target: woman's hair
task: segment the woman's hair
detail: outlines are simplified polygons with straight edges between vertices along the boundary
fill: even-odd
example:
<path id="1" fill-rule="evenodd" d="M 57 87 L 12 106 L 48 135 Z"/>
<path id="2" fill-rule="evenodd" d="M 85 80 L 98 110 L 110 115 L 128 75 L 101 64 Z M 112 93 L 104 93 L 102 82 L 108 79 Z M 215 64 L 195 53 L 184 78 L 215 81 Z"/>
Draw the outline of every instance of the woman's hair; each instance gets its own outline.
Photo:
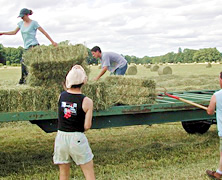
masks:
<path id="1" fill-rule="evenodd" d="M 30 11 L 28 15 L 32 15 L 33 13 L 33 11 L 32 10 L 28 10 Z"/>
<path id="2" fill-rule="evenodd" d="M 222 72 L 220 72 L 220 77 L 222 80 Z"/>

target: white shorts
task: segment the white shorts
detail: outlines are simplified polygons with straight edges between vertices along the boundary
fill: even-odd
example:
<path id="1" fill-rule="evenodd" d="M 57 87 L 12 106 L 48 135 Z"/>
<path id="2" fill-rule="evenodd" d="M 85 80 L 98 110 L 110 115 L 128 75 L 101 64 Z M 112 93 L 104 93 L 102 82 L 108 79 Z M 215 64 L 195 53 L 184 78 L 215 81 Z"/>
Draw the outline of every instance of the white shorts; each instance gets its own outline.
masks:
<path id="1" fill-rule="evenodd" d="M 94 155 L 93 155 L 87 139 L 84 133 L 80 132 L 68 132 L 58 131 L 55 139 L 54 150 L 53 160 L 54 164 L 65 164 L 70 163 L 73 161 L 72 160 L 78 165 L 85 164 L 89 162 L 93 159 Z"/>

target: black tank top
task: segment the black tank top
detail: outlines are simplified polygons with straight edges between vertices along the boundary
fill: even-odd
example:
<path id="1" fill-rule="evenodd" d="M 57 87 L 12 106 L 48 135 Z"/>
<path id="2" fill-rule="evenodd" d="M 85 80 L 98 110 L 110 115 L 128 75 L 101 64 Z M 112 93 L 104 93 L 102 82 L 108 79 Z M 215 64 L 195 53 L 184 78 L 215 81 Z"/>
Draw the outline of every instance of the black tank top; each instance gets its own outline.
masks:
<path id="1" fill-rule="evenodd" d="M 60 96 L 60 98 L 58 104 L 58 113 L 59 117 L 58 122 L 58 130 L 64 131 L 67 132 L 84 132 L 85 113 L 82 108 L 82 105 L 83 99 L 86 97 L 82 94 L 73 94 L 66 92 L 68 91 L 63 91 Z"/>

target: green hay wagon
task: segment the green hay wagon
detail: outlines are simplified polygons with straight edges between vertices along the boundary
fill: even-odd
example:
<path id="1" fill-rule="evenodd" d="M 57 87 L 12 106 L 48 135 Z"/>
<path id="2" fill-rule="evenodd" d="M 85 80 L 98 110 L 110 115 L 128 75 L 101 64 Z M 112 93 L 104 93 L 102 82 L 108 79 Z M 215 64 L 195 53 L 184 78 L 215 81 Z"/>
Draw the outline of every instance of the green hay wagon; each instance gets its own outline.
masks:
<path id="1" fill-rule="evenodd" d="M 93 116 L 93 124 L 92 128 L 95 129 L 126 126 L 143 125 L 149 125 L 163 123 L 174 122 L 181 121 L 184 129 L 189 133 L 203 133 L 207 132 L 211 125 L 211 124 L 216 123 L 216 117 L 208 115 L 205 110 L 196 107 L 189 104 L 187 104 L 166 96 L 163 94 L 159 94 L 156 100 L 157 104 L 132 105 L 128 105 L 114 106 L 108 109 L 99 111 L 94 111 Z M 0 112 L 0 122 L 23 121 L 29 121 L 34 124 L 36 124 L 43 130 L 48 133 L 51 132 L 55 132 L 57 129 L 57 112 L 51 111 L 36 111 L 34 112 L 24 112 L 14 113 L 4 112 Z M 216 91 L 212 90 L 203 90 L 201 91 L 197 91 L 177 92 L 169 93 L 174 95 L 194 102 L 200 104 L 204 106 L 208 106 L 212 94 Z"/>

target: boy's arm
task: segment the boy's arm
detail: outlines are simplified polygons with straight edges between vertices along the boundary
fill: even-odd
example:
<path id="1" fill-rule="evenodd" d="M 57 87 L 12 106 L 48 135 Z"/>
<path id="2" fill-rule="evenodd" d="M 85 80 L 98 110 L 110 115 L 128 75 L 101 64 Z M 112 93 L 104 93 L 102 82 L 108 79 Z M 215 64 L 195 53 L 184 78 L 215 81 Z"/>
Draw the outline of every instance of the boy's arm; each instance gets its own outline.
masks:
<path id="1" fill-rule="evenodd" d="M 93 107 L 93 102 L 90 98 L 86 97 L 85 97 L 83 101 L 83 103 L 82 107 L 85 113 L 86 113 L 85 116 L 84 130 L 86 131 L 91 128 L 92 124 Z"/>

